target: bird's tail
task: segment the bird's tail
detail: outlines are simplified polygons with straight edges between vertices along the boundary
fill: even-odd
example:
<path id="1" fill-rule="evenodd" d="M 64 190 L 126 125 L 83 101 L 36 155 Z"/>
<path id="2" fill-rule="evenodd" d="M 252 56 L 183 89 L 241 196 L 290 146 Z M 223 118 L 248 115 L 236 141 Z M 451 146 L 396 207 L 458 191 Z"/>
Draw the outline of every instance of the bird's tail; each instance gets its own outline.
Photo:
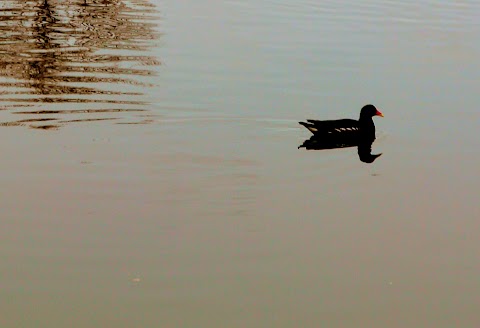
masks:
<path id="1" fill-rule="evenodd" d="M 314 134 L 318 132 L 318 130 L 314 125 L 314 124 L 303 122 L 299 122 L 299 124 L 303 126 L 307 129 Z"/>

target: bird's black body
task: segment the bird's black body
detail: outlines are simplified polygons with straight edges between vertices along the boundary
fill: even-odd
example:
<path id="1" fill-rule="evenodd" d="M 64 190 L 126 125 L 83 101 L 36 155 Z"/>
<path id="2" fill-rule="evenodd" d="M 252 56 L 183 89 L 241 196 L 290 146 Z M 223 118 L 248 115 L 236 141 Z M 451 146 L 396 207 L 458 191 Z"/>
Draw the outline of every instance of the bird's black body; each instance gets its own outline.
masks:
<path id="1" fill-rule="evenodd" d="M 340 138 L 347 137 L 369 139 L 375 140 L 375 126 L 372 117 L 376 115 L 384 116 L 372 105 L 366 105 L 361 109 L 359 120 L 348 119 L 330 120 L 307 120 L 307 122 L 299 122 L 316 136 L 320 137 L 320 136 L 336 138 Z"/>
<path id="2" fill-rule="evenodd" d="M 310 139 L 305 140 L 303 144 L 297 148 L 313 149 L 317 150 L 342 148 L 351 147 L 358 147 L 358 154 L 361 161 L 368 163 L 372 163 L 380 154 L 377 155 L 371 154 L 371 146 L 375 138 L 375 127 L 372 116 L 384 116 L 372 105 L 366 105 L 361 109 L 359 120 L 348 119 L 330 120 L 307 120 L 307 122 L 298 122 L 314 134 Z"/>

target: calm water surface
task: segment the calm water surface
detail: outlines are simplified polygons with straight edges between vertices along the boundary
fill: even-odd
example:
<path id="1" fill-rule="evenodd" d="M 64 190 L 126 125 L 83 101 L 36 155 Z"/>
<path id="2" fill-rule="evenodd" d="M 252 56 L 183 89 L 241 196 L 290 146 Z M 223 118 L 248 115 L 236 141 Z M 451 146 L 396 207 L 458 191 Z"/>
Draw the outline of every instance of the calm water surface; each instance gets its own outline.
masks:
<path id="1" fill-rule="evenodd" d="M 480 326 L 479 199 L 480 180 L 478 82 L 480 67 L 480 4 L 475 1 L 323 1 L 201 1 L 41 0 L 37 1 L 5 1 L 0 4 L 0 136 L 2 141 L 0 247 L 0 327 L 476 327 Z M 384 153 L 370 165 L 359 161 L 356 148 L 317 151 L 296 149 L 310 134 L 296 122 L 306 119 L 356 118 L 362 105 L 373 102 L 386 116 L 376 119 L 377 139 L 372 146 L 374 153 Z"/>

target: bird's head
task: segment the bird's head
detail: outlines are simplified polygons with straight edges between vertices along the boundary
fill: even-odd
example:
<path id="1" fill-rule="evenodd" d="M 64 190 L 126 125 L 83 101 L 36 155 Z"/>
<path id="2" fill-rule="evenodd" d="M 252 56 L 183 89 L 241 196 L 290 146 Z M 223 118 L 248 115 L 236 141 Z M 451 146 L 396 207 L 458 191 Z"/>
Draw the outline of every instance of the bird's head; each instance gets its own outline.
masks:
<path id="1" fill-rule="evenodd" d="M 360 118 L 371 118 L 374 116 L 379 116 L 383 117 L 384 115 L 379 111 L 377 109 L 374 105 L 368 104 L 369 105 L 365 105 L 361 110 L 360 114 Z"/>

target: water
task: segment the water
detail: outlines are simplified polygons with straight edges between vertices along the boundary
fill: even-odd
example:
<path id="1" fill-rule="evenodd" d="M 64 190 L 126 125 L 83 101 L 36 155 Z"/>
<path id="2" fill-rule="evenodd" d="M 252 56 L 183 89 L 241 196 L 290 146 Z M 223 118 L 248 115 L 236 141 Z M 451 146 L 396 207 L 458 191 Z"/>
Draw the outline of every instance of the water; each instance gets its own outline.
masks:
<path id="1" fill-rule="evenodd" d="M 147 1 L 124 2 L 118 1 L 95 2 L 89 1 L 8 1 L 3 3 L 1 30 L 3 34 L 1 41 L 2 108 L 13 115 L 4 115 L 7 120 L 1 124 L 7 126 L 25 125 L 36 129 L 56 129 L 68 123 L 114 120 L 119 124 L 149 122 L 142 113 L 148 100 L 142 89 L 149 86 L 146 78 L 156 72 L 150 66 L 159 64 L 155 56 L 147 55 L 153 40 L 158 38 L 154 22 L 156 11 Z"/>
<path id="2" fill-rule="evenodd" d="M 479 161 L 477 76 L 479 71 L 480 5 L 472 1 L 378 2 L 246 1 L 110 1 L 6 1 L 1 4 L 1 61 L 0 136 L 3 141 L 0 236 L 0 326 L 5 327 L 359 327 L 477 327 L 480 322 L 478 277 Z M 383 154 L 370 164 L 359 161 L 356 148 L 317 151 L 296 149 L 310 134 L 296 122 L 306 119 L 356 118 L 362 105 L 374 103 L 386 116 L 375 120 L 378 134 L 371 151 Z"/>

